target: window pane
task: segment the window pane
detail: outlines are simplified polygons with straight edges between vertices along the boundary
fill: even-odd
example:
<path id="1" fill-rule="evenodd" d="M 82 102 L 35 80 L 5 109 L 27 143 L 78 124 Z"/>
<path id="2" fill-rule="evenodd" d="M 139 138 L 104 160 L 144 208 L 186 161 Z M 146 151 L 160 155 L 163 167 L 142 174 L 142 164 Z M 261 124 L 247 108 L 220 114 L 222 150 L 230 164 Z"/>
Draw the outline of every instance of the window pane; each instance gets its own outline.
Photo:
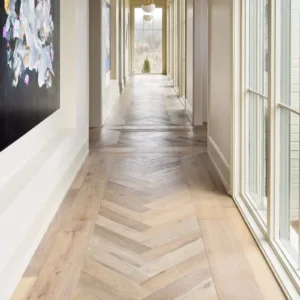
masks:
<path id="1" fill-rule="evenodd" d="M 144 29 L 153 29 L 153 20 L 151 21 L 144 21 Z"/>
<path id="2" fill-rule="evenodd" d="M 162 52 L 158 52 L 154 51 L 148 53 L 148 58 L 150 62 L 151 66 L 152 73 L 162 73 Z"/>
<path id="3" fill-rule="evenodd" d="M 135 38 L 135 42 L 140 43 L 142 44 L 143 42 L 143 37 L 144 31 L 142 30 L 135 30 L 135 36 L 134 34 Z"/>
<path id="4" fill-rule="evenodd" d="M 299 116 L 296 115 L 285 109 L 281 109 L 281 128 L 280 151 L 280 194 L 279 217 L 279 239 L 293 262 L 297 263 L 298 259 L 298 251 L 299 244 L 298 240 L 299 232 L 299 163 L 299 134 L 294 135 L 295 126 L 297 126 L 299 131 Z"/>
<path id="5" fill-rule="evenodd" d="M 268 4 L 266 0 L 248 0 L 247 4 L 248 6 L 247 32 L 248 38 L 247 48 L 248 56 L 248 87 L 257 93 L 249 92 L 247 107 L 247 131 L 246 135 L 247 147 L 247 157 L 248 159 L 246 167 L 247 169 L 246 192 L 252 206 L 266 223 L 267 213 L 267 139 L 268 117 L 268 100 L 265 98 L 268 94 Z M 259 95 L 264 95 L 265 97 Z"/>
<path id="6" fill-rule="evenodd" d="M 150 64 L 151 69 L 151 73 L 162 73 L 162 41 L 163 35 L 162 28 L 162 24 L 163 8 L 156 8 L 153 14 L 153 20 L 148 22 L 143 19 L 144 14 L 141 8 L 135 8 L 135 21 L 134 38 L 135 42 L 134 61 L 134 73 L 142 73 L 144 63 L 147 57 Z"/>
<path id="7" fill-rule="evenodd" d="M 163 9 L 161 8 L 156 8 L 153 14 L 153 29 L 160 29 L 162 30 L 163 25 L 162 20 L 163 22 Z"/>
<path id="8" fill-rule="evenodd" d="M 249 13 L 248 18 L 248 87 L 266 96 L 268 95 L 268 1 L 266 0 L 262 1 L 260 0 L 248 0 L 248 9 Z"/>
<path id="9" fill-rule="evenodd" d="M 143 29 L 143 10 L 140 8 L 136 8 L 134 11 L 134 23 L 135 29 Z"/>
<path id="10" fill-rule="evenodd" d="M 267 119 L 268 105 L 267 100 L 254 94 L 249 94 L 248 117 L 249 120 L 248 125 L 248 168 L 248 177 L 247 192 L 255 209 L 259 212 L 263 220 L 266 220 L 267 214 L 267 127 L 268 117 Z"/>

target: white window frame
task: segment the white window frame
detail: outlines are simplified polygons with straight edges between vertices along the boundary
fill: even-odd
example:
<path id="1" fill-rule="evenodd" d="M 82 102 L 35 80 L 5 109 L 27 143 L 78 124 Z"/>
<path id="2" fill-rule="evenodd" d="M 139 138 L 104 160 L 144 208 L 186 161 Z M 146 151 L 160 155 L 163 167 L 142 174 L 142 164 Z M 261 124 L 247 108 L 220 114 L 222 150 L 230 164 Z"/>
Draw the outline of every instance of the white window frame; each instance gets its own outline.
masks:
<path id="1" fill-rule="evenodd" d="M 243 81 L 244 99 L 241 108 L 244 122 L 242 122 L 242 131 L 243 141 L 241 146 L 243 150 L 241 160 L 243 161 L 241 171 L 242 178 L 241 191 L 241 195 L 249 209 L 253 212 L 253 216 L 256 220 L 263 233 L 267 234 L 267 227 L 266 220 L 269 218 L 264 219 L 260 213 L 259 207 L 256 200 L 254 202 L 253 196 L 247 191 L 247 187 L 249 175 L 249 171 L 246 166 L 249 165 L 249 157 L 247 148 L 248 144 L 246 140 L 249 130 L 248 123 L 249 125 L 249 114 L 248 105 L 249 101 L 253 101 L 250 96 L 257 96 L 258 100 L 256 101 L 264 101 L 269 98 L 265 95 L 264 95 L 260 85 L 261 73 L 261 69 L 257 67 L 257 85 L 260 90 L 256 90 L 251 86 L 249 86 L 249 80 L 247 67 L 248 67 L 247 61 L 249 60 L 250 54 L 247 47 L 249 38 L 248 24 L 249 22 L 249 15 L 247 11 L 247 2 L 252 0 L 243 0 L 243 38 L 244 36 L 243 45 L 243 50 L 242 57 L 244 61 L 243 72 Z M 257 169 L 257 173 L 256 175 L 259 183 L 263 181 L 263 164 Z M 264 155 L 259 151 L 264 147 L 258 141 L 257 146 L 260 158 Z M 258 54 L 257 58 L 263 66 L 263 58 L 257 50 Z M 259 132 L 262 132 L 262 120 L 258 120 L 260 129 Z M 262 189 L 261 184 L 258 189 L 258 191 Z M 258 42 L 258 47 L 262 46 Z M 267 198 L 262 199 L 267 202 Z M 261 24 L 264 20 L 260 20 Z"/>
<path id="2" fill-rule="evenodd" d="M 257 211 L 253 208 L 245 192 L 245 183 L 246 157 L 245 125 L 244 121 L 247 116 L 247 112 L 244 105 L 248 99 L 249 92 L 254 92 L 248 90 L 246 73 L 247 69 L 246 41 L 247 31 L 246 23 L 247 17 L 246 0 L 233 0 L 233 69 L 234 81 L 233 79 L 232 132 L 231 173 L 231 193 L 242 215 L 283 290 L 290 299 L 300 299 L 299 293 L 300 287 L 300 274 L 297 266 L 291 264 L 287 254 L 280 245 L 277 238 L 278 228 L 277 215 L 279 207 L 279 184 L 278 186 L 280 172 L 279 157 L 280 141 L 279 137 L 280 131 L 280 109 L 287 109 L 296 114 L 296 111 L 284 104 L 280 104 L 280 95 L 277 90 L 280 89 L 278 72 L 275 76 L 278 65 L 278 60 L 280 53 L 275 49 L 280 49 L 276 37 L 280 29 L 278 17 L 280 10 L 278 7 L 279 0 L 269 0 L 268 6 L 269 12 L 269 24 L 268 28 L 269 32 L 268 36 L 269 42 L 269 59 L 268 68 L 269 72 L 268 85 L 268 171 L 267 185 L 268 187 L 267 196 L 268 205 L 267 220 L 267 225 L 262 221 L 260 216 Z"/>
<path id="3" fill-rule="evenodd" d="M 167 54 L 168 48 L 167 43 L 168 45 L 167 37 L 168 39 L 168 7 L 164 4 L 159 4 L 155 6 L 157 7 L 156 8 L 162 9 L 162 30 L 161 28 L 162 34 L 162 71 L 159 73 L 151 73 L 151 75 L 160 75 L 158 74 L 166 75 L 167 73 L 167 63 L 168 59 L 170 59 Z M 140 75 L 143 73 L 136 73 L 135 70 L 135 49 L 134 45 L 135 41 L 135 10 L 136 8 L 140 8 L 140 5 L 136 4 L 131 4 L 130 7 L 130 13 L 132 17 L 131 20 L 130 33 L 131 41 L 130 52 L 131 50 L 130 57 L 130 66 L 131 72 L 129 72 L 133 75 Z M 170 31 L 172 30 L 170 27 Z"/>

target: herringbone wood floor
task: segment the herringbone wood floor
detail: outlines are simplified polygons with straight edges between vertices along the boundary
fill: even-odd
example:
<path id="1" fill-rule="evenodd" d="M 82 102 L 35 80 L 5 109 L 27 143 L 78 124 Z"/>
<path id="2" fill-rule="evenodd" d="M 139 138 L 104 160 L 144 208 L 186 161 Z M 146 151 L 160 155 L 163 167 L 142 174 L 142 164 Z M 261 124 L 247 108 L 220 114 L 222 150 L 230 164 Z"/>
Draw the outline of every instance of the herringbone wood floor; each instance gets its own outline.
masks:
<path id="1" fill-rule="evenodd" d="M 146 80 L 142 77 L 135 79 L 112 114 L 103 130 L 91 129 L 91 153 L 78 175 L 40 246 L 27 269 L 12 300 L 30 299 L 97 300 L 157 299 L 166 300 L 280 300 L 284 297 L 231 199 L 226 194 L 206 154 L 206 127 L 193 129 L 186 122 L 187 118 L 164 77 L 152 77 Z"/>

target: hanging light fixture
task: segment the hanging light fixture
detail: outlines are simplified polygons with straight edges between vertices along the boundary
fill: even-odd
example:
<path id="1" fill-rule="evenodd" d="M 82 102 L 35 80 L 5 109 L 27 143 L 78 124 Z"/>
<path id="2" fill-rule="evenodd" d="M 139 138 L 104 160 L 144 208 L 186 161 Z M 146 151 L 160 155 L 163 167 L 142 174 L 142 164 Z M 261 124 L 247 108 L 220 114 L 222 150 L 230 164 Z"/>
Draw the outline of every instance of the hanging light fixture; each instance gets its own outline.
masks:
<path id="1" fill-rule="evenodd" d="M 143 5 L 142 3 L 142 8 L 144 12 L 149 14 L 153 12 L 154 11 L 156 6 L 155 5 L 153 0 L 146 0 L 146 5 L 145 2 L 142 1 Z"/>
<path id="2" fill-rule="evenodd" d="M 143 18 L 144 18 L 145 21 L 149 22 L 153 20 L 153 15 L 149 14 L 145 14 Z"/>

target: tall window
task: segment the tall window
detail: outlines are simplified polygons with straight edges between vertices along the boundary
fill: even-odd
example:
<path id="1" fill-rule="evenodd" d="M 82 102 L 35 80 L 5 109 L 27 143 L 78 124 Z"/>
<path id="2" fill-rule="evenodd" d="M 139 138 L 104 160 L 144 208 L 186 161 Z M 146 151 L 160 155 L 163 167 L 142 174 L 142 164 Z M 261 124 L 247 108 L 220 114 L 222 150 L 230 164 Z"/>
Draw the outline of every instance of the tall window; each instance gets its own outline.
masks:
<path id="1" fill-rule="evenodd" d="M 280 174 L 279 203 L 277 213 L 277 221 L 279 225 L 277 228 L 276 237 L 280 245 L 288 256 L 291 262 L 298 266 L 299 262 L 298 256 L 299 250 L 299 193 L 299 171 L 300 167 L 299 150 L 299 143 L 300 127 L 299 118 L 300 104 L 300 2 L 297 0 L 282 0 L 280 3 L 280 14 L 278 14 L 278 23 L 280 30 L 276 36 L 279 41 L 278 68 L 278 99 L 280 110 L 279 121 L 280 119 L 280 143 L 279 156 Z"/>
<path id="2" fill-rule="evenodd" d="M 247 122 L 245 127 L 246 145 L 246 154 L 247 160 L 245 174 L 245 189 L 249 202 L 252 207 L 259 215 L 265 223 L 267 215 L 267 132 L 268 110 L 268 7 L 267 0 L 248 0 L 247 3 L 248 12 L 247 17 L 247 91 L 248 95 L 246 105 L 246 114 Z"/>
<path id="3" fill-rule="evenodd" d="M 133 61 L 134 65 L 134 73 L 138 74 L 143 72 L 143 66 L 146 59 L 148 58 L 150 65 L 151 73 L 162 73 L 163 69 L 163 8 L 156 8 L 153 13 L 153 21 L 144 21 L 144 11 L 140 8 L 135 8 L 134 11 L 134 57 Z"/>
<path id="4" fill-rule="evenodd" d="M 242 62 L 244 74 L 242 84 L 245 88 L 242 99 L 242 113 L 239 117 L 242 129 L 242 134 L 238 139 L 242 150 L 241 157 L 241 169 L 242 179 L 235 179 L 239 188 L 237 204 L 244 210 L 249 225 L 258 237 L 258 242 L 263 249 L 274 269 L 278 271 L 279 278 L 284 268 L 287 275 L 281 278 L 284 284 L 290 279 L 286 286 L 291 287 L 293 283 L 300 291 L 300 253 L 299 249 L 300 215 L 300 87 L 300 0 L 244 0 L 242 2 L 244 15 L 243 24 L 246 28 L 243 38 L 245 51 L 242 55 Z M 278 262 L 284 267 L 278 269 Z M 237 174 L 241 171 L 236 166 Z M 273 251 L 273 255 L 268 255 Z"/>

